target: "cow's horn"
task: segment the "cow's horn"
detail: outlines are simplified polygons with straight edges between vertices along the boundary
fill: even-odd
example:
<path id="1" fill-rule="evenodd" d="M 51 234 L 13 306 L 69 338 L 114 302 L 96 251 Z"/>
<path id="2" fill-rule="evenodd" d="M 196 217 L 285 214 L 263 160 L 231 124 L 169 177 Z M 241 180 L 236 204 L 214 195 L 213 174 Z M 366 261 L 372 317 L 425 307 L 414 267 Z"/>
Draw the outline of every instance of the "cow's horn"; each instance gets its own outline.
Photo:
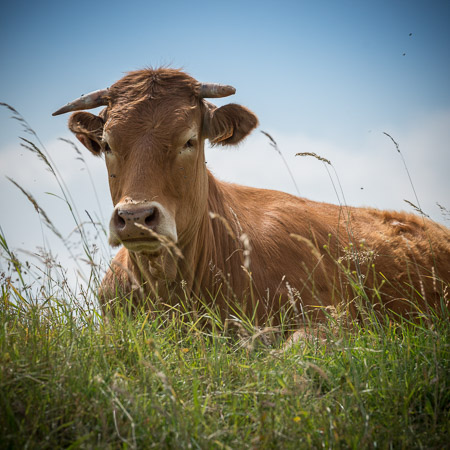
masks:
<path id="1" fill-rule="evenodd" d="M 215 83 L 201 83 L 200 86 L 199 96 L 202 98 L 217 98 L 226 97 L 235 94 L 236 90 L 234 87 L 227 85 L 223 85 Z"/>
<path id="2" fill-rule="evenodd" d="M 76 111 L 95 108 L 95 107 L 108 105 L 107 96 L 108 89 L 101 89 L 82 96 L 75 100 L 69 103 L 52 114 L 54 116 L 66 113 L 72 111 Z"/>

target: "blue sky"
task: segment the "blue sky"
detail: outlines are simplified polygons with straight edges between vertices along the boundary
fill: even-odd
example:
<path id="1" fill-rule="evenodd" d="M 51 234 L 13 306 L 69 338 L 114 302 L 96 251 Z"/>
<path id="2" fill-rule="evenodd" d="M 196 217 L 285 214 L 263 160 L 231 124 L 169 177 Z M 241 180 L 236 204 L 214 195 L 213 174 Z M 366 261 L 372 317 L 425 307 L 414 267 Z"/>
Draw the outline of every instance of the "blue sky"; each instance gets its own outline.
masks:
<path id="1" fill-rule="evenodd" d="M 450 103 L 450 26 L 450 1 L 270 1 L 189 2 L 185 1 L 158 2 L 144 1 L 11 2 L 3 11 L 1 21 L 1 48 L 0 97 L 23 112 L 45 137 L 52 136 L 57 124 L 45 114 L 73 95 L 114 82 L 126 71 L 149 65 L 169 64 L 184 68 L 195 77 L 223 81 L 237 86 L 239 101 L 250 103 L 266 126 L 289 132 L 298 128 L 321 135 L 339 133 L 342 120 L 369 128 L 380 116 L 387 120 L 408 121 L 430 110 L 447 108 Z"/>
<path id="2" fill-rule="evenodd" d="M 399 143 L 409 167 L 423 209 L 435 219 L 445 223 L 435 203 L 449 207 L 450 191 L 450 1 L 282 1 L 119 1 L 18 1 L 2 4 L 0 20 L 0 101 L 9 103 L 21 112 L 37 132 L 61 170 L 82 211 L 101 209 L 106 222 L 111 210 L 106 177 L 100 162 L 83 153 L 98 191 L 99 202 L 89 203 L 93 196 L 73 152 L 59 141 L 57 137 L 70 137 L 66 127 L 67 117 L 52 117 L 51 113 L 65 103 L 86 92 L 108 86 L 129 70 L 165 64 L 183 68 L 197 79 L 234 85 L 237 90 L 235 97 L 218 101 L 245 104 L 259 116 L 261 129 L 270 133 L 278 142 L 291 167 L 302 195 L 318 200 L 338 202 L 324 168 L 316 162 L 294 157 L 298 151 L 315 151 L 332 160 L 349 204 L 409 210 L 403 199 L 415 200 L 402 164 L 391 143 L 382 133 L 389 132 Z M 67 233 L 71 230 L 70 217 L 65 216 L 58 201 L 46 194 L 56 190 L 42 164 L 19 146 L 20 126 L 9 119 L 10 113 L 2 108 L 0 112 L 0 207 L 18 214 L 2 215 L 0 224 L 13 246 L 31 248 L 45 240 L 32 207 L 4 176 L 12 176 L 30 190 Z M 211 170 L 221 178 L 246 184 L 296 192 L 281 161 L 258 130 L 239 150 L 222 152 L 208 150 L 207 157 Z"/>

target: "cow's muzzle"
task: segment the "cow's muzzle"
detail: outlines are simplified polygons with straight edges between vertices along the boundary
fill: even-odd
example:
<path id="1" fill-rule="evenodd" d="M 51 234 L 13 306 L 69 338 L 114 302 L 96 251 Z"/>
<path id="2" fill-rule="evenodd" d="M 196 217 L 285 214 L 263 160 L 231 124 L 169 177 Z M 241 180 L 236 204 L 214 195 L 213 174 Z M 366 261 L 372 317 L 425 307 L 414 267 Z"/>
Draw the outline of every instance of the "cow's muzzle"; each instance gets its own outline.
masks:
<path id="1" fill-rule="evenodd" d="M 112 215 L 110 222 L 110 234 L 109 241 L 110 245 L 115 246 L 123 244 L 128 250 L 132 251 L 152 254 L 157 253 L 167 240 L 177 243 L 177 234 L 175 221 L 170 213 L 160 204 L 156 202 L 141 202 L 130 200 L 117 204 Z"/>

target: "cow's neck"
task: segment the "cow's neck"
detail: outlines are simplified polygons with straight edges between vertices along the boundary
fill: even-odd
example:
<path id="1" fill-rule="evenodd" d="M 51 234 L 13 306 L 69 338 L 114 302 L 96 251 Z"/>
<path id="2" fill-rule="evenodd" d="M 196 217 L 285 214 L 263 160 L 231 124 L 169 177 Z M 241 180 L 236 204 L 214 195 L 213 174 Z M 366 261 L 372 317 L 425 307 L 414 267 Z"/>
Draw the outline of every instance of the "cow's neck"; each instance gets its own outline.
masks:
<path id="1" fill-rule="evenodd" d="M 242 233 L 238 220 L 239 212 L 234 204 L 230 204 L 229 196 L 225 195 L 224 184 L 214 178 L 212 174 L 208 172 L 208 199 L 203 211 L 195 233 L 187 240 L 179 242 L 184 257 L 179 264 L 179 274 L 189 285 L 193 293 L 206 295 L 215 293 L 219 290 L 228 292 L 231 296 L 231 280 L 233 280 L 233 288 L 237 288 L 240 295 L 246 286 L 245 272 L 242 268 L 242 245 L 239 238 Z"/>
<path id="2" fill-rule="evenodd" d="M 239 239 L 242 233 L 238 219 L 240 211 L 236 209 L 237 205 L 230 201 L 229 195 L 225 195 L 224 183 L 217 180 L 208 171 L 208 198 L 199 217 L 192 218 L 195 224 L 190 231 L 181 234 L 178 245 L 183 257 L 178 259 L 174 253 L 170 257 L 166 253 L 155 259 L 130 252 L 130 261 L 136 277 L 144 282 L 149 282 L 149 286 L 156 283 L 156 289 L 159 297 L 166 297 L 167 302 L 172 297 L 182 296 L 187 292 L 197 295 L 212 296 L 222 291 L 224 297 L 241 296 L 248 288 L 248 277 L 243 269 L 243 259 L 242 244 Z M 149 292 L 155 291 L 152 287 Z"/>

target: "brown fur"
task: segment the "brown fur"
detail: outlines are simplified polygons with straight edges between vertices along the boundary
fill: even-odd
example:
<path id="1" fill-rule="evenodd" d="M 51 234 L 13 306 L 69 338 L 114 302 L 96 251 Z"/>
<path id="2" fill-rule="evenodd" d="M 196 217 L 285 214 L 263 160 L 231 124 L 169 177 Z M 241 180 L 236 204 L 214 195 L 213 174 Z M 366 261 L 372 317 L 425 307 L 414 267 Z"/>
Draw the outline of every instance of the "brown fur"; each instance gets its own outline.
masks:
<path id="1" fill-rule="evenodd" d="M 96 154 L 105 145 L 98 133 L 98 125 L 102 124 L 113 152 L 108 164 L 111 193 L 114 204 L 130 199 L 136 201 L 157 199 L 176 219 L 179 254 L 167 247 L 156 254 L 138 254 L 121 247 L 100 288 L 104 304 L 133 292 L 139 304 L 146 295 L 159 296 L 166 303 L 178 302 L 186 293 L 203 297 L 219 306 L 225 317 L 229 311 L 228 299 L 235 299 L 250 315 L 255 309 L 260 323 L 277 316 L 281 308 L 296 303 L 296 308 L 336 305 L 345 300 L 355 312 L 352 299 L 366 298 L 377 308 L 385 306 L 400 314 L 416 310 L 409 300 L 415 299 L 419 308 L 436 305 L 450 279 L 450 234 L 448 229 L 429 220 L 410 214 L 363 208 L 339 207 L 334 205 L 314 202 L 279 192 L 246 187 L 219 181 L 205 168 L 203 144 L 206 137 L 212 144 L 229 145 L 237 144 L 257 126 L 256 116 L 241 105 L 229 104 L 218 108 L 198 97 L 199 84 L 183 72 L 170 69 L 149 69 L 131 73 L 112 86 L 109 92 L 109 106 L 97 117 L 85 112 L 73 114 L 68 125 L 86 147 Z M 193 127 L 198 131 L 192 152 L 185 150 L 186 131 Z"/>

